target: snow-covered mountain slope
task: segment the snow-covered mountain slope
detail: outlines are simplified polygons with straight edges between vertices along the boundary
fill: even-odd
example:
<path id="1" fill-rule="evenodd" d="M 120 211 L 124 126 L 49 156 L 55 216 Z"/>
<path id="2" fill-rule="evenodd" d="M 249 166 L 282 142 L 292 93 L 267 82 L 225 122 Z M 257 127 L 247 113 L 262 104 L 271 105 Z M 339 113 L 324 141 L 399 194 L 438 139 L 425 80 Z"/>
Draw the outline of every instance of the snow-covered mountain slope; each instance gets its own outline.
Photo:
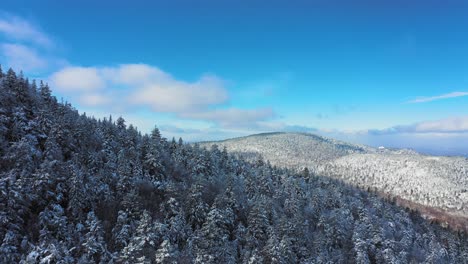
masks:
<path id="1" fill-rule="evenodd" d="M 328 163 L 318 168 L 318 171 L 325 175 L 342 178 L 349 182 L 364 188 L 369 188 L 390 194 L 424 205 L 440 208 L 448 212 L 468 217 L 468 159 L 459 157 L 433 157 L 421 155 L 393 154 L 373 153 L 375 154 L 358 154 L 345 156 Z"/>
<path id="2" fill-rule="evenodd" d="M 299 133 L 269 133 L 215 142 L 204 142 L 199 144 L 207 147 L 215 143 L 222 148 L 226 147 L 228 151 L 239 153 L 247 153 L 247 157 L 256 157 L 261 156 L 273 165 L 298 169 L 308 168 L 308 170 L 316 174 L 338 178 L 357 186 L 404 199 L 423 205 L 439 208 L 448 213 L 460 216 L 468 217 L 468 159 L 460 157 L 441 157 L 422 155 L 409 150 L 399 150 L 379 149 L 358 145 L 346 143 L 311 134 Z"/>
<path id="3" fill-rule="evenodd" d="M 257 156 L 259 154 L 275 165 L 289 167 L 315 167 L 322 164 L 327 161 L 332 161 L 338 158 L 355 153 L 371 153 L 376 151 L 374 149 L 366 146 L 349 144 L 339 141 L 312 134 L 302 133 L 285 133 L 278 132 L 274 133 L 267 133 L 254 135 L 215 142 L 202 142 L 201 145 L 209 147 L 213 144 L 217 144 L 221 148 L 225 146 L 230 152 L 235 152 Z"/>

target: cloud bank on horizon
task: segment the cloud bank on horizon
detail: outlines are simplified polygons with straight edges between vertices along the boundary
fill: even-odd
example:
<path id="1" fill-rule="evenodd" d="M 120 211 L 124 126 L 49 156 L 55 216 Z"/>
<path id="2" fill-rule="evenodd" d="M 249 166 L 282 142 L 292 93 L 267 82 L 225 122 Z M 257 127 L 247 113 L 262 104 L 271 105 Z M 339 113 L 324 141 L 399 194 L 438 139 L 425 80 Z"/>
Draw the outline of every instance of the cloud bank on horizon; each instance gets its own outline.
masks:
<path id="1" fill-rule="evenodd" d="M 452 117 L 444 119 L 432 121 L 424 121 L 409 125 L 400 125 L 385 129 L 380 130 L 376 129 L 369 130 L 369 133 L 376 135 L 387 134 L 412 133 L 468 133 L 468 115 L 466 116 L 456 117 Z"/>
<path id="2" fill-rule="evenodd" d="M 464 100 L 468 92 L 460 91 L 448 92 L 433 96 L 419 96 L 406 102 L 411 106 L 401 106 L 398 101 L 412 96 L 399 90 L 392 100 L 386 100 L 382 107 L 365 101 L 361 102 L 351 97 L 348 103 L 341 101 L 337 102 L 324 91 L 321 95 L 323 99 L 313 99 L 317 94 L 298 94 L 303 99 L 310 98 L 310 102 L 301 100 L 291 101 L 287 92 L 295 93 L 294 87 L 286 82 L 280 81 L 283 91 L 279 92 L 273 81 L 267 82 L 269 86 L 249 85 L 245 88 L 241 87 L 244 82 L 236 81 L 235 74 L 225 78 L 208 70 L 186 78 L 179 72 L 170 72 L 150 62 L 103 63 L 92 65 L 72 60 L 56 50 L 63 50 L 57 40 L 60 36 L 52 36 L 35 23 L 20 16 L 0 11 L 0 57 L 2 66 L 24 71 L 25 74 L 46 79 L 57 94 L 77 106 L 78 110 L 99 117 L 121 115 L 147 133 L 156 123 L 167 137 L 181 136 L 189 140 L 215 140 L 261 132 L 282 131 L 312 132 L 344 139 L 354 140 L 365 144 L 384 145 L 388 142 L 395 146 L 395 142 L 402 142 L 397 147 L 412 147 L 404 137 L 426 142 L 429 150 L 431 143 L 426 140 L 431 134 L 434 139 L 443 138 L 468 139 L 468 108 L 458 105 L 458 109 L 466 112 L 452 112 L 454 107 L 435 115 L 425 114 L 417 105 L 431 102 L 435 104 L 445 101 L 456 100 Z M 401 113 L 382 112 L 390 103 L 392 108 L 405 107 L 404 111 L 415 112 L 413 118 L 398 118 Z M 340 89 L 331 94 L 339 97 Z M 326 99 L 331 101 L 328 105 L 323 103 Z M 385 123 L 381 121 L 391 115 Z M 383 118 L 376 116 L 380 111 Z M 294 77 L 288 73 L 288 80 Z M 359 122 L 348 121 L 356 118 Z M 359 127 L 352 123 L 362 123 Z M 378 126 L 372 121 L 379 121 Z M 316 109 L 309 105 L 317 105 Z M 380 142 L 375 138 L 382 138 Z"/>

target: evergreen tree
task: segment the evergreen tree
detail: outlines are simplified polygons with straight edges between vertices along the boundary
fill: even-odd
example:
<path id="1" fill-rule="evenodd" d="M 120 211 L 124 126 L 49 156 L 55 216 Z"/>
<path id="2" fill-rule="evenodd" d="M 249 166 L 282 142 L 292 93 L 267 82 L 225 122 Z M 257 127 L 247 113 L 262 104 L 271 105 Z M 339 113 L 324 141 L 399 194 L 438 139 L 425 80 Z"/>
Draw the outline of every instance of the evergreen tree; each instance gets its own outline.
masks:
<path id="1" fill-rule="evenodd" d="M 87 233 L 85 234 L 84 241 L 82 245 L 84 248 L 84 253 L 81 258 L 84 263 L 89 262 L 105 262 L 109 260 L 109 256 L 104 239 L 104 234 L 100 222 L 97 218 L 93 211 L 89 212 L 87 217 L 86 224 Z"/>
<path id="2" fill-rule="evenodd" d="M 40 95 L 43 101 L 49 103 L 50 103 L 51 99 L 51 92 L 49 87 L 48 84 L 44 84 L 43 81 L 40 81 Z"/>
<path id="3" fill-rule="evenodd" d="M 155 257 L 155 261 L 156 263 L 167 264 L 177 263 L 176 259 L 177 260 L 179 256 L 179 253 L 175 245 L 174 245 L 168 240 L 164 240 L 159 246 L 158 250 L 156 252 Z"/>
<path id="4" fill-rule="evenodd" d="M 135 233 L 130 242 L 122 251 L 120 258 L 124 261 L 134 263 L 151 263 L 151 260 L 154 258 L 158 244 L 157 243 L 157 238 L 158 238 L 152 223 L 152 219 L 148 212 L 144 211 L 141 216 L 141 218 L 138 223 Z"/>

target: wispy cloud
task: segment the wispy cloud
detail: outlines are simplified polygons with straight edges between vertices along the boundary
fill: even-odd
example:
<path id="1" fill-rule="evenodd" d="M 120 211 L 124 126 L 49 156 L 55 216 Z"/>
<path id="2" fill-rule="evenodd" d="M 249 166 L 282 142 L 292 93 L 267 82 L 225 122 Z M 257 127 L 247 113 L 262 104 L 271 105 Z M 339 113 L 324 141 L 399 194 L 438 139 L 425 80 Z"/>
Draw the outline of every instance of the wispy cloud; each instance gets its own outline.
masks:
<path id="1" fill-rule="evenodd" d="M 47 67 L 48 63 L 46 59 L 42 57 L 33 49 L 25 45 L 17 44 L 5 43 L 7 44 L 1 44 L 0 47 L 1 52 L 4 56 L 5 60 L 9 67 L 26 71 L 30 71 Z"/>
<path id="2" fill-rule="evenodd" d="M 219 109 L 196 112 L 190 112 L 184 113 L 180 116 L 187 118 L 205 120 L 209 120 L 214 122 L 225 128 L 248 128 L 253 129 L 257 128 L 260 124 L 259 122 L 271 119 L 276 116 L 274 112 L 271 108 L 247 109 L 229 108 L 227 109 Z"/>
<path id="3" fill-rule="evenodd" d="M 53 38 L 41 30 L 39 26 L 23 18 L 0 11 L 0 59 L 4 67 L 10 67 L 18 71 L 22 70 L 26 71 L 30 74 L 37 75 L 41 75 L 57 67 L 62 67 L 67 64 L 66 60 L 57 57 L 57 45 Z"/>
<path id="4" fill-rule="evenodd" d="M 449 93 L 441 95 L 428 97 L 419 97 L 412 100 L 408 101 L 408 103 L 421 103 L 428 102 L 445 99 L 454 98 L 459 97 L 468 96 L 468 92 L 452 92 L 450 93 Z"/>
<path id="5" fill-rule="evenodd" d="M 35 25 L 24 19 L 20 17 L 9 14 L 0 11 L 0 31 L 5 37 L 11 41 L 18 41 L 32 43 L 48 48 L 53 47 L 54 43 L 51 38 L 41 30 Z"/>

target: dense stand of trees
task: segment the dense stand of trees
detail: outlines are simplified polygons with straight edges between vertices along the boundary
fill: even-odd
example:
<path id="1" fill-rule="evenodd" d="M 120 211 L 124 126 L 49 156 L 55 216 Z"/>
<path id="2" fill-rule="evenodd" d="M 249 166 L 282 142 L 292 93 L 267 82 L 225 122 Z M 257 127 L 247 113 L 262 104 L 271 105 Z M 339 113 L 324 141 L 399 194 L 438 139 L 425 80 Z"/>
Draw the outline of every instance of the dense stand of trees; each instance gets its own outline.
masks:
<path id="1" fill-rule="evenodd" d="M 404 154 L 374 153 L 372 154 L 361 154 L 349 155 L 318 167 L 320 172 L 324 175 L 340 178 L 361 187 L 386 193 L 396 197 L 400 197 L 422 205 L 439 208 L 450 214 L 468 217 L 468 159 L 461 157 L 434 157 L 414 154 L 410 155 Z M 468 231 L 468 222 L 466 227 Z"/>
<path id="2" fill-rule="evenodd" d="M 268 133 L 216 142 L 221 147 L 226 147 L 230 153 L 236 153 L 248 160 L 256 160 L 260 156 L 270 161 L 273 165 L 295 169 L 300 171 L 306 168 L 314 174 L 339 179 L 354 186 L 384 194 L 394 198 L 402 198 L 418 205 L 432 207 L 454 217 L 464 217 L 468 219 L 468 158 L 462 157 L 445 157 L 422 155 L 410 150 L 377 149 L 365 146 L 350 144 L 310 134 L 300 133 Z M 468 230 L 468 220 L 465 220 L 464 229 Z M 214 143 L 206 142 L 201 145 L 208 146 Z"/>
<path id="3" fill-rule="evenodd" d="M 149 134 L 142 135 L 135 127 L 126 124 L 124 118 L 99 120 L 79 113 L 70 104 L 57 102 L 46 84 L 27 81 L 25 77 L 10 70 L 5 73 L 0 70 L 0 263 L 317 263 L 464 263 L 468 258 L 468 240 L 465 234 L 457 233 L 429 223 L 416 214 L 402 209 L 375 196 L 326 177 L 320 177 L 308 172 L 296 174 L 289 170 L 275 168 L 262 160 L 250 162 L 237 158 L 214 146 L 208 150 L 195 145 L 184 144 L 182 140 L 165 140 L 156 128 Z"/>

